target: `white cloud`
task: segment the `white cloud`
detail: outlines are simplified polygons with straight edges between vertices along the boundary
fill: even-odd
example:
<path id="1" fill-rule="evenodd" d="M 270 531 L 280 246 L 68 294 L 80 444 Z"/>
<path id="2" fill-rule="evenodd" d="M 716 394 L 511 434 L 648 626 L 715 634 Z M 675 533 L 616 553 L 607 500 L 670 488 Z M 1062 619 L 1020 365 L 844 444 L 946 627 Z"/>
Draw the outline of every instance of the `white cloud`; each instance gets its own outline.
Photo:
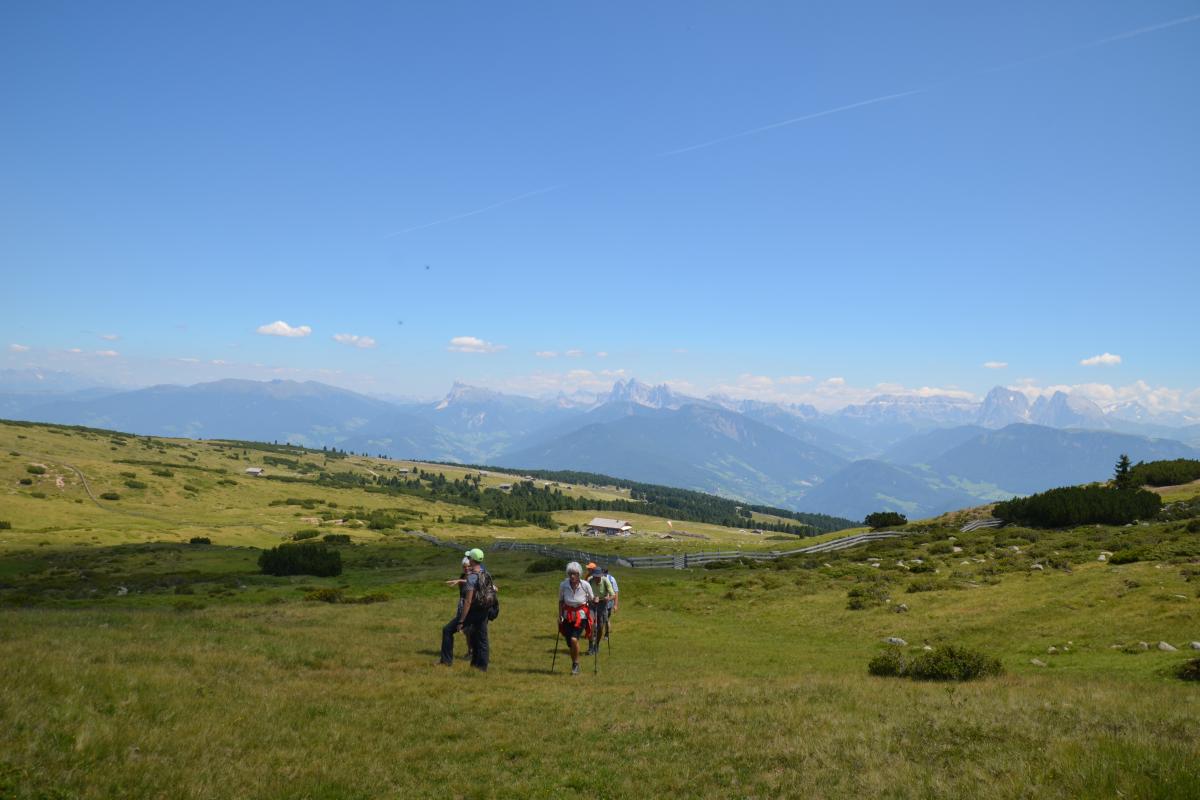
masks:
<path id="1" fill-rule="evenodd" d="M 686 354 L 689 352 L 687 348 L 679 347 L 674 348 L 672 352 L 676 354 Z"/>
<path id="2" fill-rule="evenodd" d="M 312 327 L 305 325 L 294 327 L 282 320 L 278 320 L 272 323 L 260 326 L 256 329 L 258 334 L 293 338 L 298 337 L 306 337 L 312 333 Z"/>
<path id="3" fill-rule="evenodd" d="M 999 369 L 1003 369 L 1008 366 L 1008 362 L 996 361 L 988 361 L 983 363 L 983 367 L 994 370 Z"/>
<path id="4" fill-rule="evenodd" d="M 30 350 L 30 346 L 14 343 L 9 345 L 8 349 L 12 352 L 26 352 Z"/>
<path id="5" fill-rule="evenodd" d="M 70 348 L 65 351 L 68 353 L 75 354 L 79 354 L 84 351 L 80 348 Z"/>
<path id="6" fill-rule="evenodd" d="M 470 336 L 459 336 L 451 339 L 447 349 L 453 352 L 472 353 L 493 353 L 506 349 L 505 345 L 494 344 L 476 337 Z"/>
<path id="7" fill-rule="evenodd" d="M 810 383 L 813 381 L 813 377 L 806 375 L 801 375 L 797 376 L 785 376 L 778 379 L 778 383 L 785 386 L 802 385 Z"/>
<path id="8" fill-rule="evenodd" d="M 1125 402 L 1136 401 L 1153 413 L 1200 410 L 1200 389 L 1190 391 L 1163 386 L 1152 386 L 1142 379 L 1121 387 L 1102 383 L 1038 385 L 1033 379 L 1024 379 L 1010 388 L 1023 393 L 1032 400 L 1042 396 L 1050 397 L 1057 392 L 1082 396 L 1107 409 Z"/>
<path id="9" fill-rule="evenodd" d="M 557 351 L 538 351 L 534 354 L 539 358 L 548 359 L 555 358 L 559 355 Z"/>
<path id="10" fill-rule="evenodd" d="M 108 333 L 106 334 L 100 334 L 99 337 L 100 338 L 107 341 L 116 341 L 120 339 L 120 335 L 113 333 Z"/>
<path id="11" fill-rule="evenodd" d="M 114 350 L 99 350 L 101 351 L 96 351 L 96 355 L 110 358 L 119 356 L 118 352 Z"/>
<path id="12" fill-rule="evenodd" d="M 565 351 L 564 356 L 571 358 L 578 358 L 584 355 L 583 351 L 579 349 L 572 349 Z"/>
<path id="13" fill-rule="evenodd" d="M 595 356 L 598 358 L 606 358 L 608 357 L 608 353 L 604 351 L 598 351 L 600 352 L 596 352 Z"/>
<path id="14" fill-rule="evenodd" d="M 343 344 L 363 349 L 367 349 L 374 348 L 378 342 L 369 336 L 362 336 L 345 333 L 334 334 L 332 338 L 336 341 Z"/>
<path id="15" fill-rule="evenodd" d="M 823 383 L 828 386 L 842 386 L 846 385 L 846 380 L 842 377 L 833 377 L 826 379 Z"/>
<path id="16" fill-rule="evenodd" d="M 184 363 L 199 363 L 200 359 L 192 357 L 182 357 L 175 360 Z"/>
<path id="17" fill-rule="evenodd" d="M 1106 352 L 1089 358 L 1082 359 L 1079 363 L 1084 366 L 1114 366 L 1123 362 L 1121 356 Z"/>
<path id="18" fill-rule="evenodd" d="M 221 366 L 225 366 L 231 364 L 228 361 L 220 359 L 215 359 L 210 361 L 210 365 Z"/>

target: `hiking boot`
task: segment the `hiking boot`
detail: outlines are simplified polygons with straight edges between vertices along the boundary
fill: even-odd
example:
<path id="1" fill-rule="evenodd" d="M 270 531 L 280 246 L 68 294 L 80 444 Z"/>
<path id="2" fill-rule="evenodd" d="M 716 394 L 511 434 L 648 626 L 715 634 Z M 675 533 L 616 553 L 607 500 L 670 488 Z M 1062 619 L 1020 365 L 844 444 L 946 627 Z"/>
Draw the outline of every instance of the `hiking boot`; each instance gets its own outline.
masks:
<path id="1" fill-rule="evenodd" d="M 575 662 L 572 667 L 571 672 L 572 675 L 577 675 L 581 674 L 581 670 L 579 662 Z"/>

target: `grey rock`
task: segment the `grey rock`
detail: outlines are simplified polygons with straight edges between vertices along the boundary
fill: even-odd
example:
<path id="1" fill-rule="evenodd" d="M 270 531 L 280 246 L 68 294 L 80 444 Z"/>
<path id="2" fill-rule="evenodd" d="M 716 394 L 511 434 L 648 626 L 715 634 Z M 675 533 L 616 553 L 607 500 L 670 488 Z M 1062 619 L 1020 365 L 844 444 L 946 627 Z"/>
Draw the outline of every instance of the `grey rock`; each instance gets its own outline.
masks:
<path id="1" fill-rule="evenodd" d="M 1098 561 L 1102 562 L 1106 562 L 1107 561 L 1107 557 L 1105 554 L 1101 553 L 1098 557 Z"/>
<path id="2" fill-rule="evenodd" d="M 889 637 L 885 640 L 887 644 L 898 646 L 907 646 L 907 642 L 902 638 L 892 636 L 894 637 Z"/>
<path id="3" fill-rule="evenodd" d="M 1047 663 L 1037 658 L 1034 658 L 1029 662 L 1033 665 L 1039 667 L 1047 667 Z"/>
<path id="4" fill-rule="evenodd" d="M 959 546 L 956 546 L 952 547 L 952 553 L 956 553 L 955 554 L 963 552 L 963 548 Z"/>
<path id="5" fill-rule="evenodd" d="M 1149 649 L 1149 643 L 1143 641 L 1138 643 L 1137 648 L 1144 651 Z"/>
<path id="6" fill-rule="evenodd" d="M 921 648 L 925 651 L 932 651 L 934 647 L 927 645 L 925 645 Z"/>
<path id="7" fill-rule="evenodd" d="M 901 603 L 896 606 L 896 612 L 901 613 L 908 612 L 909 608 L 906 603 Z"/>
<path id="8" fill-rule="evenodd" d="M 1039 563 L 1036 563 L 1030 566 L 1030 570 L 1044 571 L 1043 565 Z"/>
<path id="9" fill-rule="evenodd" d="M 1178 651 L 1176 647 L 1164 641 L 1160 641 L 1157 646 L 1160 651 L 1169 652 L 1173 652 Z"/>
<path id="10" fill-rule="evenodd" d="M 1052 655 L 1058 653 L 1059 649 L 1055 646 L 1051 646 L 1047 648 L 1047 653 Z"/>
<path id="11" fill-rule="evenodd" d="M 1200 641 L 1194 641 L 1189 644 L 1190 649 L 1196 650 L 1200 650 Z"/>
<path id="12" fill-rule="evenodd" d="M 116 593 L 117 596 L 123 596 L 127 595 L 129 591 L 127 587 L 119 586 Z"/>

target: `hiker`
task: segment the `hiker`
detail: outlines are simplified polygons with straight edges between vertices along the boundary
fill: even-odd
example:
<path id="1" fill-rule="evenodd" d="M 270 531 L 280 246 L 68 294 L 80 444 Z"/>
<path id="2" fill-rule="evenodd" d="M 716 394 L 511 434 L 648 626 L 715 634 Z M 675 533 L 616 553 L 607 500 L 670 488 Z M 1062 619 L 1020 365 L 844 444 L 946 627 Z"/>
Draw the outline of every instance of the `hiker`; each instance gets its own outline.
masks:
<path id="1" fill-rule="evenodd" d="M 495 604 L 495 588 L 490 575 L 483 566 L 484 552 L 477 547 L 464 553 L 468 560 L 464 588 L 463 605 L 456 618 L 443 628 L 442 646 L 440 663 L 449 666 L 453 663 L 453 634 L 462 630 L 467 637 L 471 654 L 471 665 L 481 671 L 487 671 L 490 657 L 488 633 L 489 611 Z"/>
<path id="2" fill-rule="evenodd" d="M 589 584 L 581 579 L 582 569 L 578 562 L 570 562 L 566 568 L 566 577 L 559 586 L 558 623 L 560 632 L 567 641 L 572 660 L 572 675 L 578 675 L 581 671 L 579 661 L 579 640 L 582 635 L 590 639 L 591 633 L 591 621 L 589 605 L 592 599 L 592 590 Z"/>
<path id="3" fill-rule="evenodd" d="M 609 604 L 612 594 L 611 585 L 599 567 L 593 562 L 589 562 L 587 566 L 588 575 L 587 580 L 593 595 L 591 603 L 592 613 L 592 628 L 587 655 L 594 655 L 599 651 L 601 639 L 607 633 Z"/>
<path id="4" fill-rule="evenodd" d="M 457 586 L 459 590 L 459 597 L 455 615 L 451 622 L 456 628 L 458 619 L 462 613 L 464 601 L 466 595 L 467 571 L 470 564 L 470 559 L 464 556 L 461 562 L 461 566 L 462 570 L 460 576 L 456 579 L 446 580 L 447 586 Z M 464 636 L 467 640 L 467 650 L 464 657 L 469 659 L 472 655 L 472 650 L 470 644 L 470 633 L 468 628 L 464 628 Z"/>
<path id="5" fill-rule="evenodd" d="M 610 572 L 607 568 L 603 568 L 603 574 L 608 580 L 612 590 L 612 596 L 609 602 L 609 618 L 619 610 L 619 588 L 617 580 Z"/>

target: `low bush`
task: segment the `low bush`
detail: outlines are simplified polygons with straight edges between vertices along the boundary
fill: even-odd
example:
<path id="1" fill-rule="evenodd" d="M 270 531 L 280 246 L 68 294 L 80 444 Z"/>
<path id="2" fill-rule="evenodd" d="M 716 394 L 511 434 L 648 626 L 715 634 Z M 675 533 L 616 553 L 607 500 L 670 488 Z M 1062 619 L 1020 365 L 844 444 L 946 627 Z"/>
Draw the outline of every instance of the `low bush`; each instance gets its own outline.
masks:
<path id="1" fill-rule="evenodd" d="M 31 497 L 38 499 L 45 499 L 47 496 L 45 492 L 39 491 L 34 491 L 30 493 Z"/>
<path id="2" fill-rule="evenodd" d="M 1182 663 L 1177 669 L 1176 674 L 1181 680 L 1196 681 L 1200 681 L 1200 658 L 1195 658 Z"/>
<path id="3" fill-rule="evenodd" d="M 19 484 L 27 486 L 32 485 L 33 481 L 29 478 L 22 478 L 19 480 Z"/>
<path id="4" fill-rule="evenodd" d="M 897 527 L 907 524 L 907 519 L 905 515 L 897 512 L 886 511 L 884 512 L 877 512 L 867 515 L 864 520 L 864 524 L 874 529 L 879 529 L 887 527 Z"/>
<path id="5" fill-rule="evenodd" d="M 1008 523 L 1014 523 L 1029 527 L 1058 528 L 1097 523 L 1121 525 L 1141 519 L 1153 519 L 1162 508 L 1162 498 L 1155 493 L 1140 489 L 1116 489 L 1101 485 L 1091 485 L 1059 488 L 1022 498 L 1018 498 L 998 503 L 993 510 L 994 515 Z"/>
<path id="6" fill-rule="evenodd" d="M 0 520 L 0 530 L 9 530 L 12 526 L 10 521 L 6 520 Z"/>
<path id="7" fill-rule="evenodd" d="M 319 531 L 314 529 L 304 529 L 293 534 L 292 539 L 295 541 L 301 541 L 315 538 L 319 535 Z"/>
<path id="8" fill-rule="evenodd" d="M 230 486 L 236 486 L 238 485 L 237 481 L 232 479 L 226 478 L 222 478 L 217 481 L 217 485 Z"/>
<path id="9" fill-rule="evenodd" d="M 1117 552 L 1108 559 L 1108 563 L 1116 565 L 1132 563 L 1137 562 L 1143 559 L 1144 555 L 1142 551 L 1135 549 L 1128 549 Z"/>
<path id="10" fill-rule="evenodd" d="M 1188 483 L 1200 479 L 1200 460 L 1190 459 L 1178 459 L 1151 462 L 1147 463 L 1139 463 L 1130 470 L 1130 478 L 1133 485 L 1169 486 Z"/>
<path id="11" fill-rule="evenodd" d="M 868 664 L 868 671 L 870 675 L 885 677 L 901 677 L 906 674 L 907 662 L 902 652 L 897 648 L 891 648 L 872 658 Z"/>
<path id="12" fill-rule="evenodd" d="M 938 555 L 951 554 L 953 551 L 953 544 L 948 541 L 944 540 L 930 544 L 927 549 L 927 552 L 931 554 Z"/>
<path id="13" fill-rule="evenodd" d="M 182 488 L 186 491 L 196 493 L 200 491 L 199 487 L 192 484 L 184 484 Z"/>
<path id="14" fill-rule="evenodd" d="M 848 599 L 847 610 L 861 610 L 883 605 L 890 598 L 885 587 L 876 585 L 877 586 L 858 586 L 850 589 L 847 594 Z"/>
<path id="15" fill-rule="evenodd" d="M 170 478 L 174 476 L 174 473 L 168 469 L 157 468 L 151 470 L 151 474 L 159 477 Z"/>
<path id="16" fill-rule="evenodd" d="M 42 475 L 46 473 L 46 468 L 39 466 L 31 465 L 26 467 L 26 471 L 31 474 L 36 475 Z"/>
<path id="17" fill-rule="evenodd" d="M 324 587 L 310 591 L 304 595 L 304 600 L 331 603 L 339 603 L 344 601 L 344 594 L 342 589 L 329 587 Z"/>
<path id="18" fill-rule="evenodd" d="M 1200 519 L 1194 519 L 1188 522 L 1186 529 L 1189 533 L 1200 533 Z"/>
<path id="19" fill-rule="evenodd" d="M 128 489 L 141 490 L 147 488 L 147 484 L 141 481 L 131 479 L 125 481 L 124 484 Z"/>
<path id="20" fill-rule="evenodd" d="M 99 495 L 100 499 L 112 501 L 116 501 L 120 499 L 120 495 L 115 492 L 110 491 L 108 492 L 104 492 Z"/>
<path id="21" fill-rule="evenodd" d="M 350 544 L 352 538 L 347 534 L 343 534 L 334 533 L 330 534 L 327 534 L 322 537 L 324 542 L 335 545 L 340 544 Z"/>
<path id="22" fill-rule="evenodd" d="M 211 545 L 211 540 L 209 537 L 197 536 L 189 539 L 189 544 L 194 545 Z"/>
<path id="23" fill-rule="evenodd" d="M 526 573 L 543 573 L 556 572 L 561 569 L 565 569 L 565 564 L 561 559 L 549 557 L 537 558 L 529 564 L 526 569 Z M 708 568 L 711 564 L 705 566 Z"/>
<path id="24" fill-rule="evenodd" d="M 137 477 L 136 472 L 128 471 L 123 471 L 119 474 L 125 478 L 133 479 Z"/>
<path id="25" fill-rule="evenodd" d="M 172 606 L 175 611 L 182 613 L 202 610 L 206 607 L 205 604 L 199 601 L 190 599 L 182 599 L 173 602 Z"/>
<path id="26" fill-rule="evenodd" d="M 952 645 L 946 645 L 921 653 L 908 666 L 907 675 L 916 680 L 928 680 L 939 681 L 943 680 L 964 681 L 999 675 L 1004 671 L 999 659 L 968 648 Z"/>
<path id="27" fill-rule="evenodd" d="M 340 575 L 342 571 L 342 562 L 340 553 L 320 545 L 304 543 L 306 544 L 286 544 L 275 547 L 263 552 L 258 559 L 258 565 L 263 573 L 277 576 L 298 575 L 310 575 L 325 577 Z"/>

